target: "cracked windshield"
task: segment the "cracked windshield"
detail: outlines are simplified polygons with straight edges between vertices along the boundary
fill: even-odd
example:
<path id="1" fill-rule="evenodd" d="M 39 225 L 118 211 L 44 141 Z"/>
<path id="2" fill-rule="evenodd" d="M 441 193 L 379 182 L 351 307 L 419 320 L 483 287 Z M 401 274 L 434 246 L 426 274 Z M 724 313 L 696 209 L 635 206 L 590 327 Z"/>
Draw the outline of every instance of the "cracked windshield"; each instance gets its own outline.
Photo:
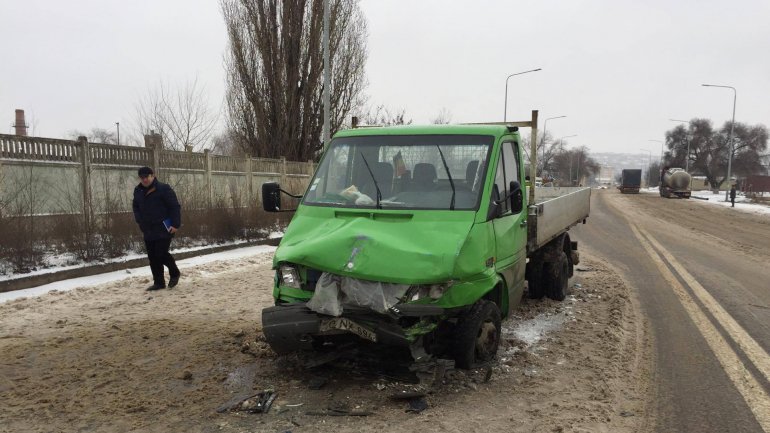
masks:
<path id="1" fill-rule="evenodd" d="M 349 137 L 332 140 L 331 146 L 315 176 L 305 197 L 303 204 L 369 208 L 399 208 L 464 210 L 477 209 L 489 152 L 494 139 L 490 136 L 460 135 L 438 136 L 418 135 L 414 136 L 383 136 Z"/>

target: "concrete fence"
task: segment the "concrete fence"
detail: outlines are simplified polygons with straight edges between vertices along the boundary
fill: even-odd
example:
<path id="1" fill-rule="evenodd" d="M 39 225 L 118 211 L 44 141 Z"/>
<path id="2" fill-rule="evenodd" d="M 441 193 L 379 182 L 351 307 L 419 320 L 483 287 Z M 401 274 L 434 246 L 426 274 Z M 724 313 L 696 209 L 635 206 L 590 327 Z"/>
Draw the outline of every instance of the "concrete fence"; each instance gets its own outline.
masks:
<path id="1" fill-rule="evenodd" d="M 137 147 L 90 143 L 83 137 L 76 141 L 0 134 L 0 216 L 16 216 L 66 214 L 84 214 L 130 211 L 133 189 L 138 184 L 137 169 L 142 166 L 152 166 L 160 180 L 169 184 L 175 189 L 184 209 L 236 208 L 252 206 L 258 203 L 262 182 L 279 181 L 284 189 L 299 193 L 303 192 L 314 170 L 314 163 L 261 158 L 221 156 L 205 152 L 163 150 L 159 144 Z"/>

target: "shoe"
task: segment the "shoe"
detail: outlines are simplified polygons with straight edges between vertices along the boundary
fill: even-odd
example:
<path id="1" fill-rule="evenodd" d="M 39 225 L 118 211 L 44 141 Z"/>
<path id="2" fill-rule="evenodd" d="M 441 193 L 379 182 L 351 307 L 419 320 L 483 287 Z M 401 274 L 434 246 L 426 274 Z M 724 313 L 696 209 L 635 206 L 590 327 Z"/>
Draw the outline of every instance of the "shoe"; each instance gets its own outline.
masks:
<path id="1" fill-rule="evenodd" d="M 163 289 L 167 286 L 156 285 L 158 284 L 153 284 L 153 285 L 147 288 L 146 287 L 146 291 L 154 291 L 162 289 Z"/>
<path id="2" fill-rule="evenodd" d="M 168 285 L 169 288 L 173 288 L 174 287 L 178 284 L 181 274 L 179 275 L 177 275 L 170 278 Z"/>

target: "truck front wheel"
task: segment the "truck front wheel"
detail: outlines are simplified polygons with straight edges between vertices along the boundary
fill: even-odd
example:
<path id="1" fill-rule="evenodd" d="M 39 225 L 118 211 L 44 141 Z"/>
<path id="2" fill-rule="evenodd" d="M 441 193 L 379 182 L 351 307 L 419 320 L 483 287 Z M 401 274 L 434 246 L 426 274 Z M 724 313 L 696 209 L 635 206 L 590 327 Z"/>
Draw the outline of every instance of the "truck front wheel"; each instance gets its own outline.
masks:
<path id="1" fill-rule="evenodd" d="M 473 368 L 483 363 L 493 360 L 497 352 L 501 336 L 501 314 L 499 308 L 495 303 L 485 300 L 480 300 L 459 318 L 455 331 L 455 339 L 453 343 L 454 356 L 457 367 L 465 369 Z"/>
<path id="2" fill-rule="evenodd" d="M 566 253 L 560 251 L 557 261 L 546 263 L 544 267 L 544 277 L 548 297 L 554 300 L 561 301 L 565 299 L 568 291 L 569 267 L 569 262 Z"/>

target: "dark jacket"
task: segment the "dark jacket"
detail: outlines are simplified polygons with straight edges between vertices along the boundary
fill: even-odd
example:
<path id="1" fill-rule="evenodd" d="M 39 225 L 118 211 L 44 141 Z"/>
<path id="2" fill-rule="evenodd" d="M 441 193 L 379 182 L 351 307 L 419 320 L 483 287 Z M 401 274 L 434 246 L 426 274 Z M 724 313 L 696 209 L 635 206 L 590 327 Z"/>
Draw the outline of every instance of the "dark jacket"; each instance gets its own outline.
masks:
<path id="1" fill-rule="evenodd" d="M 170 186 L 155 179 L 149 187 L 145 188 L 141 183 L 135 187 L 133 201 L 133 209 L 135 220 L 143 233 L 145 240 L 150 241 L 174 237 L 166 229 L 163 223 L 163 219 L 170 218 L 172 227 L 179 228 L 181 224 L 181 208 L 175 193 Z"/>
<path id="2" fill-rule="evenodd" d="M 731 199 L 735 199 L 736 195 L 736 189 L 732 187 L 729 194 Z"/>

